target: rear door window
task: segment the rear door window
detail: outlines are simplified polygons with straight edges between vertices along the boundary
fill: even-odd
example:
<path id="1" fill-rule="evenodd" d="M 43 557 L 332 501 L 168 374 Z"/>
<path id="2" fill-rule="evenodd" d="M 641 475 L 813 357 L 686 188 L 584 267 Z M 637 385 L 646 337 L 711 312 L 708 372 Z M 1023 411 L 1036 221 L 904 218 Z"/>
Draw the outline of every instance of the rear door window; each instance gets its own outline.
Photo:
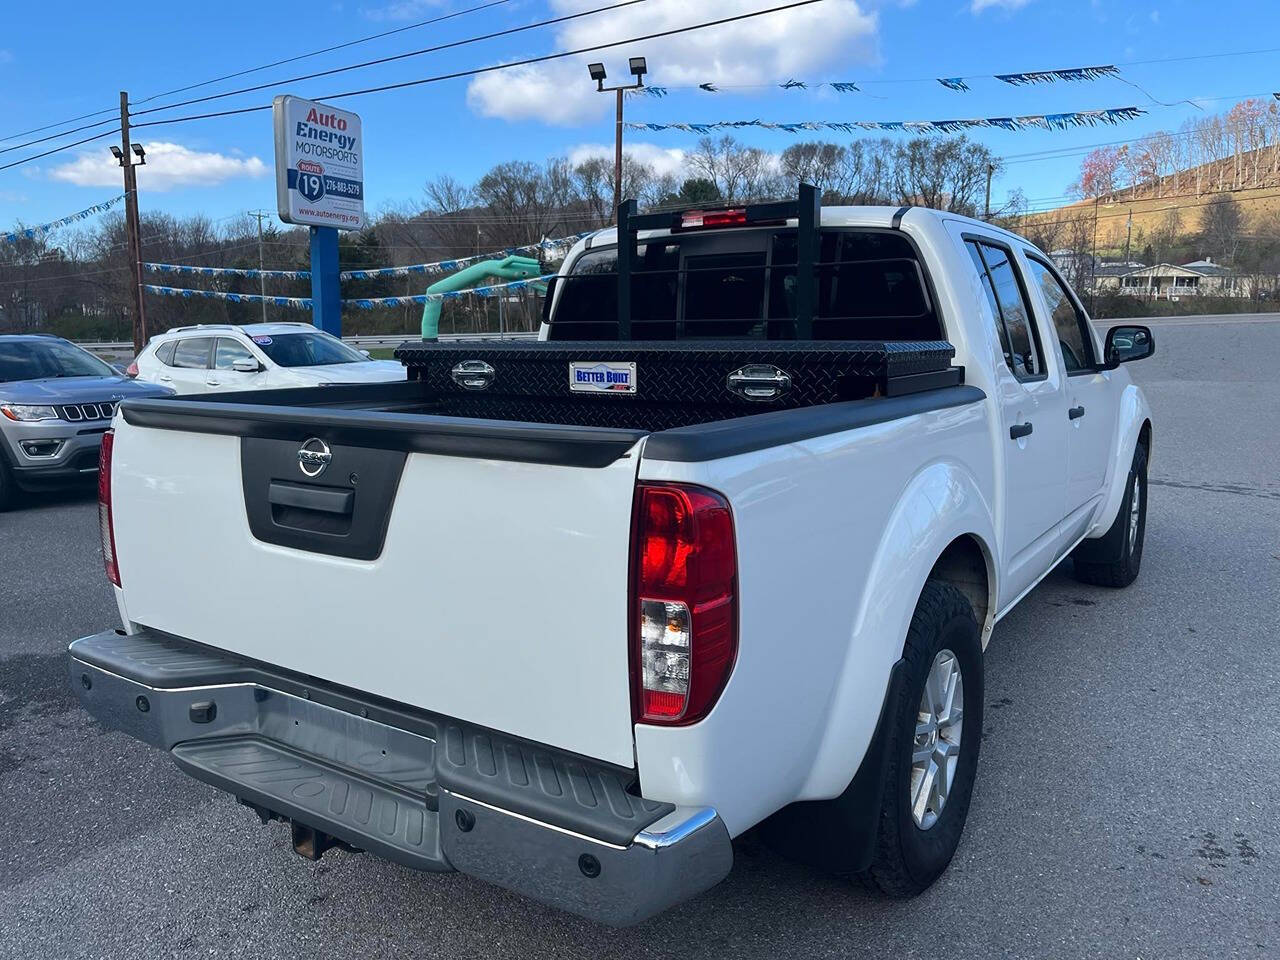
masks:
<path id="1" fill-rule="evenodd" d="M 977 245 L 999 308 L 1000 315 L 1005 329 L 1008 355 L 1014 375 L 1021 380 L 1037 379 L 1046 375 L 1044 360 L 1023 285 L 1009 249 L 981 239 Z"/>
<path id="2" fill-rule="evenodd" d="M 212 338 L 200 337 L 180 340 L 175 348 L 172 365 L 179 368 L 207 369 L 208 365 Z"/>

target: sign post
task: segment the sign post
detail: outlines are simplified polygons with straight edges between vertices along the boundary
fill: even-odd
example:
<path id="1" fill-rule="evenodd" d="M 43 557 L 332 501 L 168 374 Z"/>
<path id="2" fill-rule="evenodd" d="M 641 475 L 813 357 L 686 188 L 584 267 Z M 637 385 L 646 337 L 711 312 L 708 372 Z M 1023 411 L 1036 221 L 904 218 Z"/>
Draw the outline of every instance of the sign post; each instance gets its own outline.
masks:
<path id="1" fill-rule="evenodd" d="M 363 186 L 363 144 L 361 120 L 356 114 L 292 96 L 277 96 L 273 103 L 278 214 L 283 222 L 310 226 L 313 321 L 318 328 L 339 337 L 342 332 L 337 230 L 361 230 L 365 221 Z"/>

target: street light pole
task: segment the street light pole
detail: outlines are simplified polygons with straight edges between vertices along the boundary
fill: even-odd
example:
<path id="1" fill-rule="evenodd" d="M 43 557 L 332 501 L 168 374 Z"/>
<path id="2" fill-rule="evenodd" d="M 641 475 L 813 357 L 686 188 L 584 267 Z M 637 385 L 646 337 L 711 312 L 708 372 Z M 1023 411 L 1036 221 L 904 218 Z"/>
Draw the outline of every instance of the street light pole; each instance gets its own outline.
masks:
<path id="1" fill-rule="evenodd" d="M 647 60 L 643 57 L 630 57 L 629 62 L 629 71 L 637 79 L 633 84 L 605 87 L 604 82 L 607 76 L 603 63 L 592 63 L 588 65 L 590 78 L 597 82 L 597 92 L 614 92 L 616 97 L 614 194 L 613 210 L 615 218 L 622 200 L 623 120 L 623 104 L 625 92 L 629 90 L 641 89 L 644 85 L 643 78 L 647 71 Z"/>
<path id="2" fill-rule="evenodd" d="M 617 88 L 616 94 L 615 156 L 613 208 L 615 214 L 622 201 L 621 192 L 623 153 L 622 147 L 623 135 L 623 108 L 624 92 L 622 88 Z"/>

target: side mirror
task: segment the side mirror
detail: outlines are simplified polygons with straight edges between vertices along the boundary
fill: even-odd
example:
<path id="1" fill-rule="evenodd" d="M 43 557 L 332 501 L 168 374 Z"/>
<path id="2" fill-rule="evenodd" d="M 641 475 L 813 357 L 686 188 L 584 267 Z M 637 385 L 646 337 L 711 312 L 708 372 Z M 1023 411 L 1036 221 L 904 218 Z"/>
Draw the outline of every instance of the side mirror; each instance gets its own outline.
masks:
<path id="1" fill-rule="evenodd" d="M 366 358 L 372 357 L 370 351 L 364 349 L 357 351 Z"/>
<path id="2" fill-rule="evenodd" d="M 249 358 L 234 359 L 232 365 L 232 369 L 237 372 L 246 373 L 254 373 L 258 372 L 262 369 L 260 364 L 257 360 Z"/>
<path id="3" fill-rule="evenodd" d="M 1104 351 L 1105 360 L 1103 369 L 1114 369 L 1122 363 L 1143 359 L 1152 356 L 1155 350 L 1154 338 L 1148 326 L 1124 325 L 1111 328 L 1107 333 Z"/>

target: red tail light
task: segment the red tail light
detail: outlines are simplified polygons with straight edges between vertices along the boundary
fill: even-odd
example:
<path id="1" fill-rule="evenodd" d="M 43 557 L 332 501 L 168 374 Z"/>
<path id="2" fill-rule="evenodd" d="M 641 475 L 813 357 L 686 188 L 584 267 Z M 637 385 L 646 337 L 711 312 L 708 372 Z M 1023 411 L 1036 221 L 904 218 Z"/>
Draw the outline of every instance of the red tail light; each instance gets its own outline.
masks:
<path id="1" fill-rule="evenodd" d="M 115 546 L 112 509 L 112 490 L 111 475 L 114 435 L 114 431 L 109 429 L 103 435 L 101 443 L 98 478 L 99 521 L 104 566 L 107 577 L 118 588 L 121 584 Z"/>
<path id="2" fill-rule="evenodd" d="M 633 537 L 633 582 L 632 603 L 634 715 L 638 722 L 674 725 L 693 723 L 705 716 L 717 700 L 733 667 L 737 649 L 735 536 L 729 503 L 717 493 L 689 485 L 641 484 L 638 489 Z"/>
<path id="3" fill-rule="evenodd" d="M 680 226 L 684 229 L 709 228 L 742 225 L 747 223 L 747 211 L 743 208 L 706 211 L 687 211 L 682 214 Z"/>
<path id="4" fill-rule="evenodd" d="M 139 368 L 136 360 L 133 360 L 127 367 L 125 372 L 127 377 L 136 378 L 139 374 Z"/>

